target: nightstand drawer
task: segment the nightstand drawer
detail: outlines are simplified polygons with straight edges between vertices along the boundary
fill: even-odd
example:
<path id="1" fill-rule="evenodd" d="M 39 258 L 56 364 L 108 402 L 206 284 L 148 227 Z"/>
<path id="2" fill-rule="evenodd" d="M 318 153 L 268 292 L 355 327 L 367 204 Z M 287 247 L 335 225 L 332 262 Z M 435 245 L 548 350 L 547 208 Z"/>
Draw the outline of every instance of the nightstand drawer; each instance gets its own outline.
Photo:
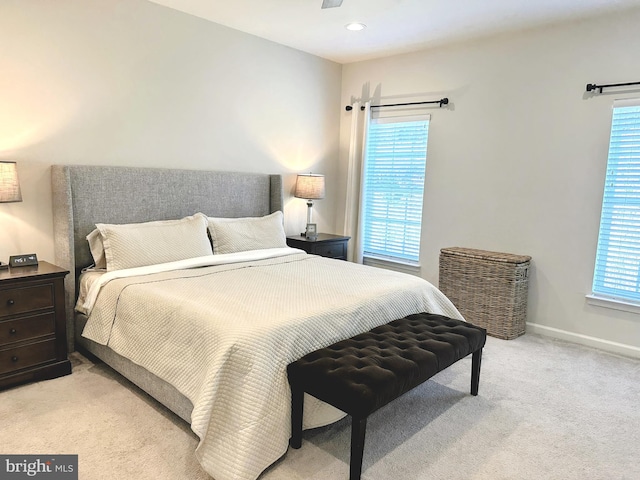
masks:
<path id="1" fill-rule="evenodd" d="M 12 288 L 4 290 L 0 290 L 0 317 L 24 313 L 49 308 L 53 308 L 54 304 L 53 284 L 44 284 L 33 286 Z"/>
<path id="2" fill-rule="evenodd" d="M 48 362 L 56 361 L 56 350 L 55 339 L 52 339 L 19 347 L 11 348 L 4 350 L 0 350 L 0 374 L 11 372 Z"/>
<path id="3" fill-rule="evenodd" d="M 322 244 L 316 245 L 314 249 L 314 253 L 321 256 L 331 258 L 335 258 L 346 259 L 346 242 L 334 242 L 336 243 Z"/>
<path id="4" fill-rule="evenodd" d="M 323 233 L 319 233 L 316 239 L 308 239 L 303 236 L 289 236 L 286 240 L 288 246 L 306 251 L 307 253 L 335 259 L 347 260 L 347 253 L 349 237 Z"/>
<path id="5" fill-rule="evenodd" d="M 55 334 L 55 315 L 53 312 L 44 314 L 31 316 L 2 322 L 0 322 L 0 347 L 13 343 L 34 338 Z"/>

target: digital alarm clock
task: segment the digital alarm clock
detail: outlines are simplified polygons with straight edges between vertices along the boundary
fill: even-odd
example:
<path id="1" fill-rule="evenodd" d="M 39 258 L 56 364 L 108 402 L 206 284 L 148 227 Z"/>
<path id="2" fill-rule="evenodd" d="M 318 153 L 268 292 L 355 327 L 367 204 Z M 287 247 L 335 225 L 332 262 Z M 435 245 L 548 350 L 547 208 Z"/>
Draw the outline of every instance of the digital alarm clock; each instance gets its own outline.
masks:
<path id="1" fill-rule="evenodd" d="M 38 260 L 36 254 L 24 254 L 20 255 L 10 256 L 9 260 L 9 264 L 11 268 L 27 266 L 31 266 L 38 265 Z"/>

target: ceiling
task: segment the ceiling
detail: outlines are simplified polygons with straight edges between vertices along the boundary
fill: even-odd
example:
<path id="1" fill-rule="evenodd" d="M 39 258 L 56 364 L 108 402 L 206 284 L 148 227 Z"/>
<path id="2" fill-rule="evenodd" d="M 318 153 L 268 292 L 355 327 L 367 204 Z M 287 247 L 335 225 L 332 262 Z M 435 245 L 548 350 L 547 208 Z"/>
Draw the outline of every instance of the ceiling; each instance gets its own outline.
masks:
<path id="1" fill-rule="evenodd" d="M 570 20 L 580 19 L 640 6 L 640 0 L 344 0 L 340 8 L 321 9 L 322 0 L 150 0 L 150 1 L 340 63 L 347 63 L 418 50 L 464 40 Z M 352 21 L 365 24 L 367 28 L 359 32 L 347 31 L 344 26 Z"/>

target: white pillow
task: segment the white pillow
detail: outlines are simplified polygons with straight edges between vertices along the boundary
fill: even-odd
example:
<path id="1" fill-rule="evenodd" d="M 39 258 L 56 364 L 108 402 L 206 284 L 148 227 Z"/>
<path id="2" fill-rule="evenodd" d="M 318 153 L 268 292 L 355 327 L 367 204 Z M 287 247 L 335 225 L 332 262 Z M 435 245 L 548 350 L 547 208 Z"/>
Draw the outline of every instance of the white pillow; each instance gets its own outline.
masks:
<path id="1" fill-rule="evenodd" d="M 109 271 L 145 266 L 193 258 L 212 254 L 212 249 L 207 234 L 207 217 L 201 213 L 178 220 L 157 221 L 133 224 L 96 224 L 96 229 L 87 236 L 92 254 L 97 268 L 105 268 Z"/>
<path id="2" fill-rule="evenodd" d="M 104 253 L 104 248 L 102 238 L 100 231 L 96 228 L 89 235 L 85 236 L 88 241 L 91 253 L 94 260 L 94 264 L 96 269 L 106 269 L 106 259 Z"/>
<path id="3" fill-rule="evenodd" d="M 283 224 L 283 214 L 280 210 L 269 215 L 262 217 L 224 218 L 208 218 L 209 230 L 213 246 L 214 255 L 260 249 L 286 247 L 286 237 Z"/>

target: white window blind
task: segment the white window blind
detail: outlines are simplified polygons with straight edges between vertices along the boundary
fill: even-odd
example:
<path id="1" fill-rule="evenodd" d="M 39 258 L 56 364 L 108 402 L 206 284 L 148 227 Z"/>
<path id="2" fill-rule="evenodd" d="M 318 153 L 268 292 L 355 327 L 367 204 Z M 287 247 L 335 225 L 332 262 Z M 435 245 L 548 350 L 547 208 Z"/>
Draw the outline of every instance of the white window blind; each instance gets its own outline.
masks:
<path id="1" fill-rule="evenodd" d="M 614 103 L 607 168 L 593 284 L 593 294 L 624 301 L 640 302 L 640 100 Z"/>
<path id="2" fill-rule="evenodd" d="M 427 151 L 429 119 L 428 115 L 372 119 L 368 130 L 362 193 L 363 256 L 372 257 L 417 264 L 419 260 L 423 199 Z"/>

